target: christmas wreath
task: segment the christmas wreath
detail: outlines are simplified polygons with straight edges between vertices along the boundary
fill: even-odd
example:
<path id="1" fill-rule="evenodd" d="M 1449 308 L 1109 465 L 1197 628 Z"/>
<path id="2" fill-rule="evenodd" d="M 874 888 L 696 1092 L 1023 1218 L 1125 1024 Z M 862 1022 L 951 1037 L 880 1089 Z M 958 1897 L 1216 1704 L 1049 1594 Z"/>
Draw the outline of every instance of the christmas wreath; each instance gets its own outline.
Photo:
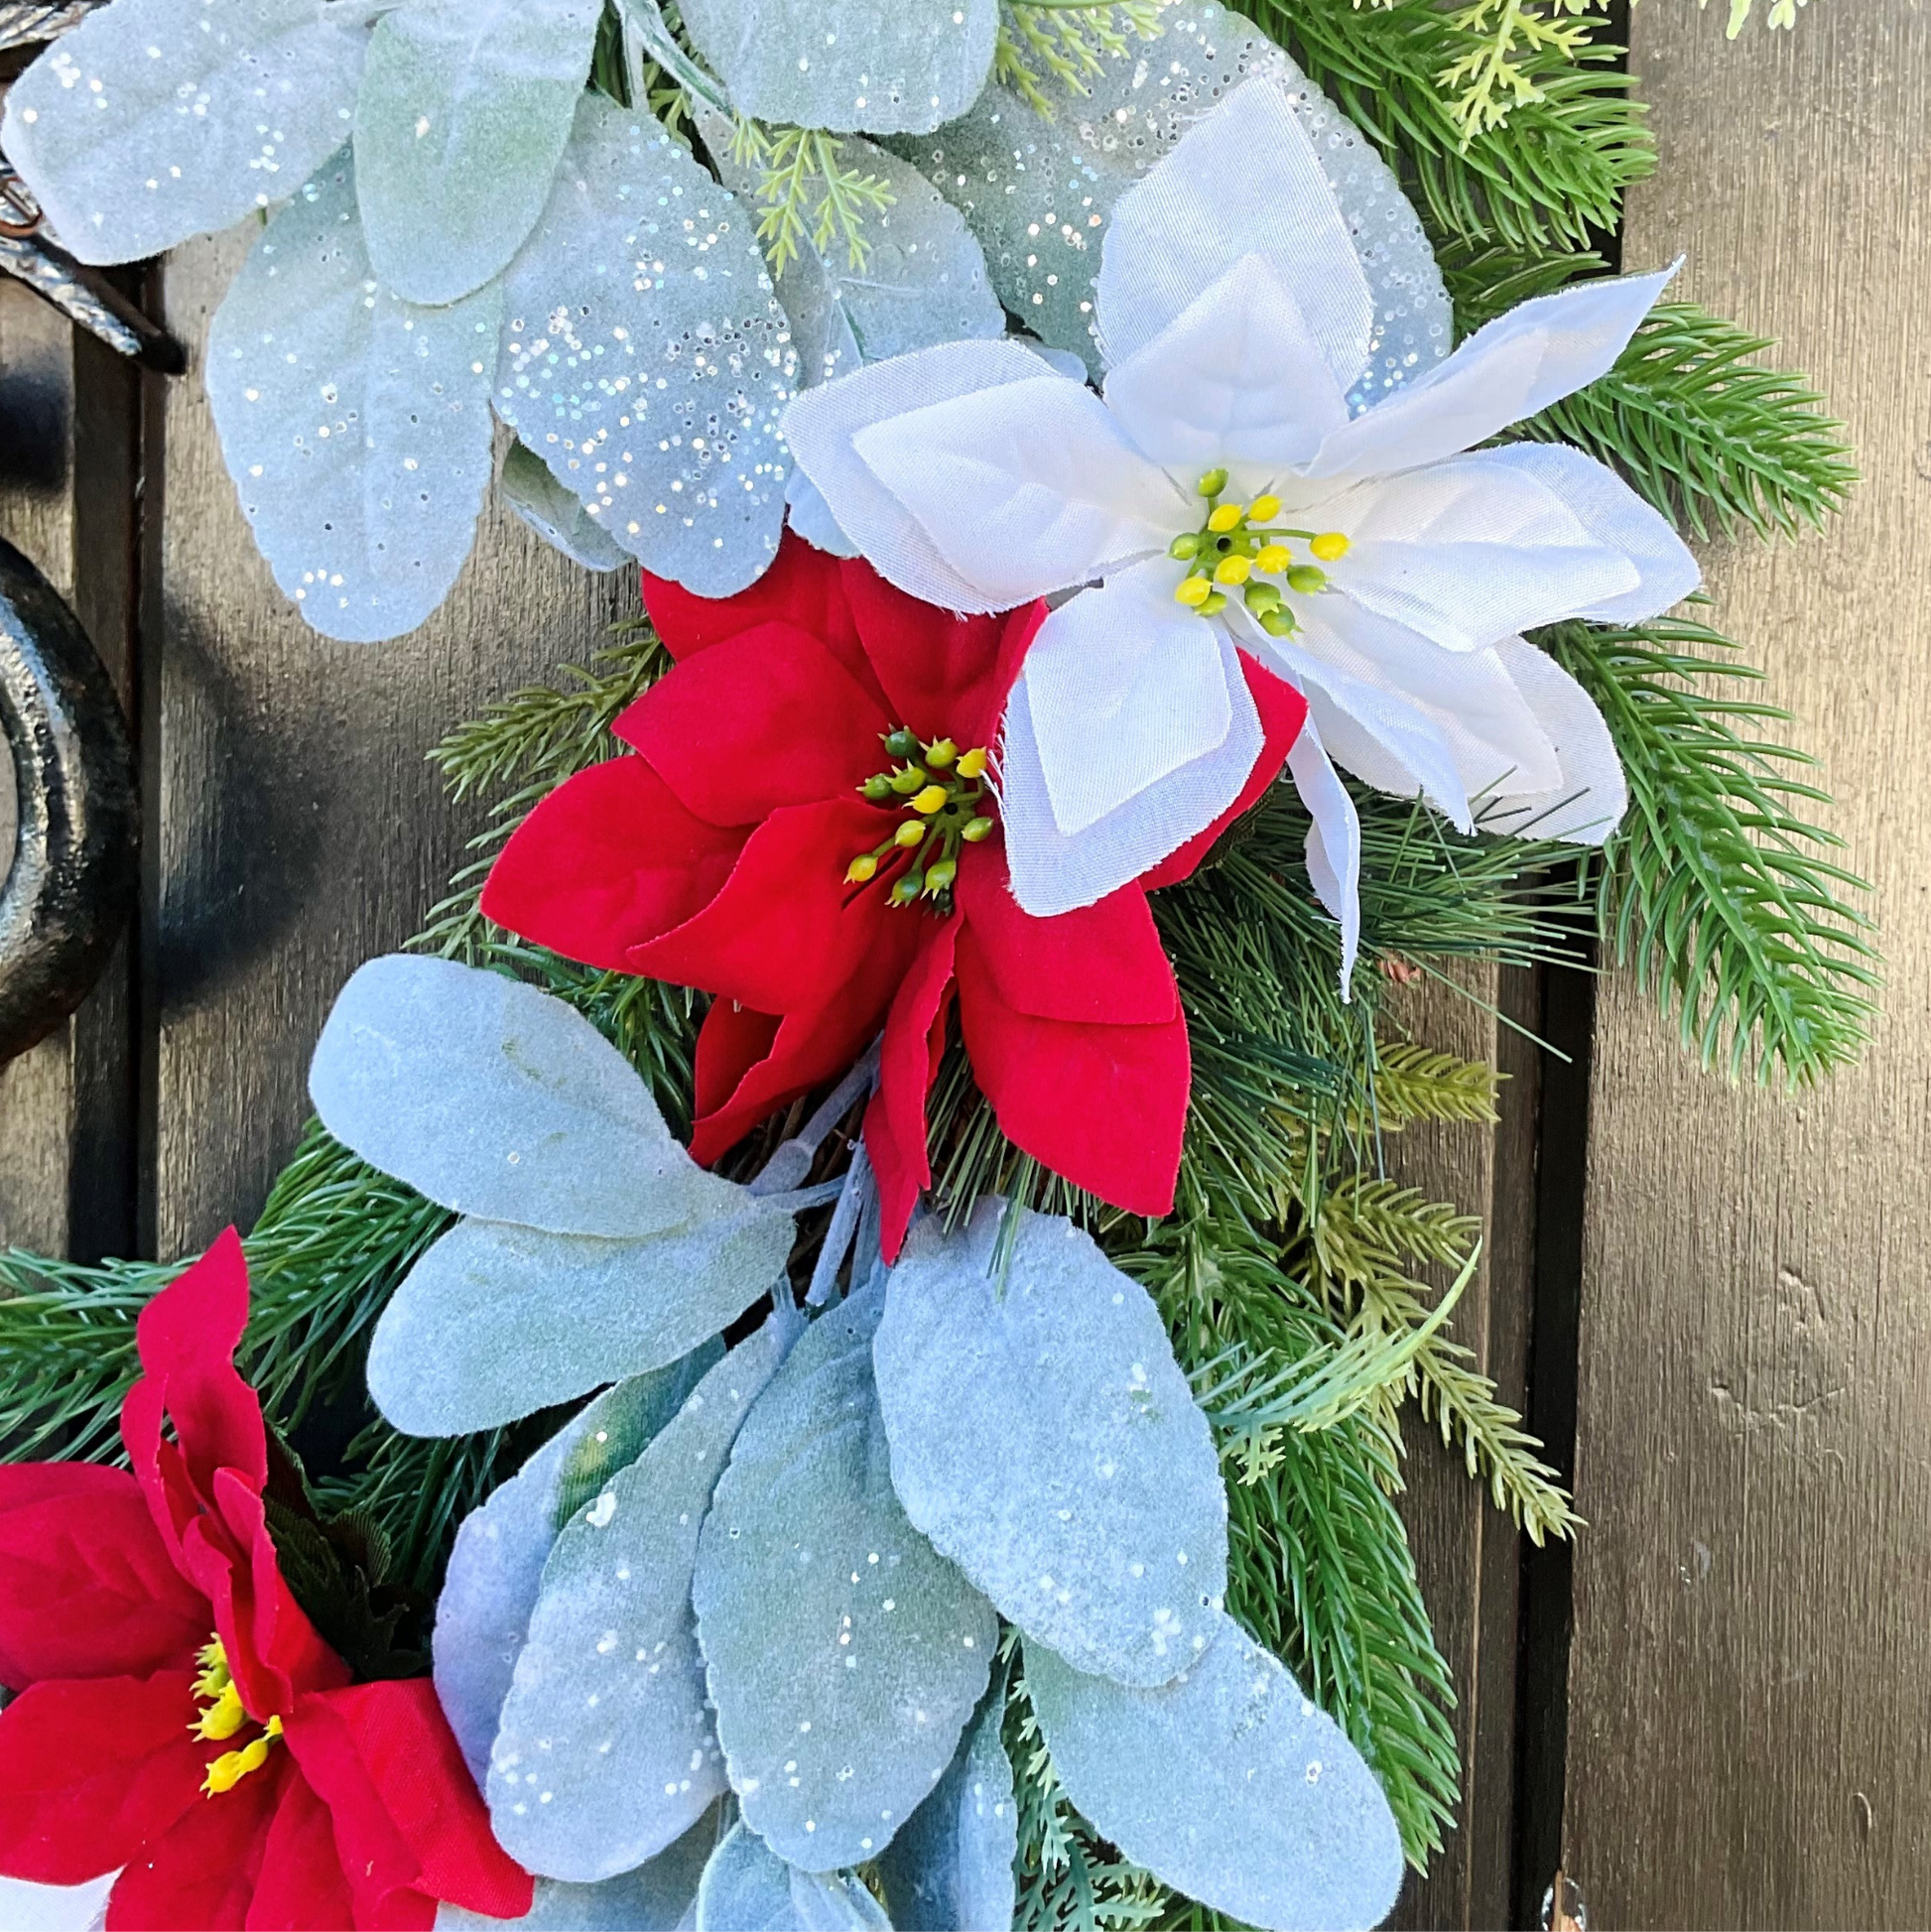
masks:
<path id="1" fill-rule="evenodd" d="M 412 951 L 365 964 L 343 987 L 314 1052 L 314 1122 L 250 1235 L 183 1264 L 0 1258 L 0 1874 L 107 1926 L 1084 1927 L 1374 1925 L 1456 1811 L 1451 1697 L 1395 1505 L 1412 1403 L 1535 1541 L 1577 1528 L 1558 1481 L 1451 1331 L 1480 1225 L 1384 1178 L 1383 1140 L 1414 1122 L 1492 1118 L 1495 1074 L 1406 1036 L 1398 984 L 1600 951 L 1652 984 L 1708 1067 L 1801 1086 L 1859 1053 L 1879 976 L 1867 912 L 1732 651 L 1694 615 L 1695 538 L 1799 535 L 1853 479 L 1820 401 L 1741 332 L 1595 252 L 1650 150 L 1595 1 L 838 0 L 780 11 L 724 0 L 117 0 L 28 12 L 54 40 L 9 89 L 0 138 L 43 234 L 82 265 L 135 260 L 246 218 L 260 231 L 207 336 L 204 378 L 241 502 L 278 582 L 319 632 L 375 643 L 421 624 L 460 572 L 489 487 L 587 569 L 640 569 L 645 615 L 582 668 L 456 729 L 437 755 L 496 823 Z M 297 1452 L 324 1411 L 363 1426 L 311 1475 Z"/>

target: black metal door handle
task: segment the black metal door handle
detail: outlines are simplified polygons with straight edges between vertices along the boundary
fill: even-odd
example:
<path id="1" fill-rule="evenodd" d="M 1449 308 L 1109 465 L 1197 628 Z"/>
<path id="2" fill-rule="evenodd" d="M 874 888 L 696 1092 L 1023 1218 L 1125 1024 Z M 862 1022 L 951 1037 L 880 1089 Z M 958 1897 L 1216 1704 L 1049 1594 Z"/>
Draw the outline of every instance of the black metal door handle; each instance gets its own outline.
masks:
<path id="1" fill-rule="evenodd" d="M 109 676 L 74 615 L 31 563 L 0 541 L 0 723 L 11 751 L 19 802 L 16 845 L 0 896 L 0 1065 L 30 1048 L 74 1010 L 96 979 L 131 909 L 138 883 L 139 791 L 129 734 Z"/>

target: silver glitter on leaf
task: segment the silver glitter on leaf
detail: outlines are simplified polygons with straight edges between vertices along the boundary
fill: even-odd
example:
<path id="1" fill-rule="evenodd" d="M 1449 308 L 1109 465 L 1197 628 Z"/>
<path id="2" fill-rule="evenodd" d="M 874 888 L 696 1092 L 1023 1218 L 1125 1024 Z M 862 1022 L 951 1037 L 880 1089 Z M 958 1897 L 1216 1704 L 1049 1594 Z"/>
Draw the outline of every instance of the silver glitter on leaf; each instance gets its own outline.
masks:
<path id="1" fill-rule="evenodd" d="M 579 1884 L 538 1877 L 531 1912 L 512 1922 L 487 1916 L 445 1902 L 438 1906 L 436 1932 L 502 1932 L 506 1926 L 522 1927 L 525 1932 L 675 1932 L 694 1923 L 697 1891 L 704 1871 L 719 1840 L 722 1807 L 713 1805 L 672 1846 L 638 1868 L 594 1884 Z"/>
<path id="2" fill-rule="evenodd" d="M 1050 122 L 1004 88 L 989 86 L 967 115 L 928 137 L 891 143 L 963 211 L 984 249 L 989 275 L 1004 304 L 1047 343 L 1080 354 L 1095 379 L 1104 367 L 1096 342 L 1094 290 L 1106 226 L 1115 203 L 1193 125 L 1249 75 L 1279 74 L 1318 154 L 1361 262 L 1375 305 L 1370 360 L 1350 398 L 1357 411 L 1446 356 L 1453 343 L 1451 309 L 1421 223 L 1394 177 L 1362 135 L 1261 31 L 1213 0 L 1179 0 L 1161 14 L 1159 37 L 1104 58 L 1085 96 L 1059 103 Z"/>
<path id="3" fill-rule="evenodd" d="M 507 266 L 543 212 L 587 75 L 602 0 L 408 0 L 376 24 L 355 112 L 354 147 L 360 200 L 371 260 L 384 287 L 413 302 L 445 305 L 472 292 Z"/>
<path id="4" fill-rule="evenodd" d="M 8 92 L 0 143 L 33 190 L 62 243 L 80 261 L 99 264 L 140 260 L 287 198 L 346 141 L 368 37 L 368 8 L 341 0 L 324 8 L 309 0 L 116 0 L 92 13 L 40 56 Z"/>
<path id="5" fill-rule="evenodd" d="M 923 1928 L 925 1932 L 1009 1932 L 1016 1903 L 1014 1864 L 1018 1848 L 1018 1816 L 1013 1771 L 1001 1737 L 1006 1705 L 1005 1672 L 999 1671 L 947 1775 L 887 1849 L 878 1866 L 891 1918 L 897 1926 Z"/>
<path id="6" fill-rule="evenodd" d="M 861 1881 L 849 1873 L 821 1873 L 792 1867 L 741 1822 L 719 1844 L 704 1873 L 697 1900 L 694 1932 L 892 1932 L 888 1919 Z"/>
<path id="7" fill-rule="evenodd" d="M 366 963 L 346 981 L 322 1030 L 310 1069 L 310 1096 L 327 1130 L 369 1163 L 456 1213 L 569 1234 L 634 1238 L 680 1226 L 699 1214 L 739 1205 L 742 1191 L 699 1168 L 671 1134 L 650 1092 L 628 1061 L 584 1018 L 562 1000 L 504 975 L 419 955 L 391 955 Z"/>
<path id="8" fill-rule="evenodd" d="M 949 1237 L 934 1216 L 919 1223 L 891 1276 L 874 1354 L 896 1490 L 910 1518 L 1027 1635 L 1058 1650 L 1077 1667 L 1146 1687 L 1167 1682 L 1191 1663 L 1218 1629 L 1227 1568 L 1226 1502 L 1216 1448 L 1151 1298 L 1066 1220 L 1023 1212 L 1006 1267 L 996 1254 L 1006 1204 L 995 1198 L 980 1203 L 966 1228 Z"/>
<path id="9" fill-rule="evenodd" d="M 705 596 L 723 597 L 745 587 L 767 569 L 779 542 L 790 459 L 777 423 L 793 391 L 797 360 L 784 314 L 772 294 L 749 212 L 650 117 L 585 94 L 549 205 L 507 278 L 508 316 L 496 377 L 496 410 L 619 545 L 653 571 Z"/>
<path id="10" fill-rule="evenodd" d="M 591 1402 L 463 1521 L 454 1542 L 438 1605 L 434 1640 L 434 1676 L 438 1697 L 480 1789 L 486 1776 L 489 1751 L 535 1605 L 545 1564 L 563 1526 L 615 1470 L 635 1460 L 722 1351 L 711 1343 L 673 1366 L 619 1383 Z"/>
<path id="11" fill-rule="evenodd" d="M 1393 1907 L 1405 1868 L 1398 1829 L 1374 1776 L 1339 1727 L 1307 1699 L 1282 1665 L 1223 1615 L 1219 1634 L 1184 1677 L 1158 1690 L 1134 1690 L 1077 1671 L 1043 1645 L 1028 1640 L 1024 1650 L 1028 1690 L 1054 1764 L 1073 1804 L 1119 1852 L 1189 1897 L 1265 1932 L 1332 1932 L 1377 1925 Z"/>
<path id="12" fill-rule="evenodd" d="M 764 0 L 682 0 L 682 17 L 695 45 L 724 81 L 734 107 L 757 120 L 839 132 L 914 133 L 929 131 L 962 114 L 977 96 L 991 69 L 998 23 L 998 0 L 821 0 L 807 11 L 776 19 Z"/>
<path id="13" fill-rule="evenodd" d="M 502 314 L 500 290 L 488 288 L 450 309 L 418 309 L 380 291 L 372 280 L 356 212 L 352 170 L 344 151 L 270 221 L 214 317 L 204 377 L 225 458 L 262 555 L 312 627 L 329 637 L 361 643 L 397 637 L 422 625 L 448 594 L 469 552 L 493 463 L 487 383 Z"/>
<path id="14" fill-rule="evenodd" d="M 579 498 L 559 483 L 546 464 L 520 442 L 511 445 L 498 477 L 500 495 L 510 508 L 546 542 L 585 569 L 605 574 L 629 566 L 632 560 L 607 532 L 589 518 Z"/>
<path id="15" fill-rule="evenodd" d="M 830 1870 L 875 1858 L 941 1778 L 988 1678 L 997 1624 L 990 1606 L 909 1523 L 891 1487 L 889 1455 L 872 1379 L 871 1345 L 881 1310 L 878 1290 L 870 1288 L 820 1318 L 805 1334 L 743 1426 L 701 1537 L 693 1599 L 728 1774 L 746 1820 L 780 1856 L 810 1870 Z"/>
<path id="16" fill-rule="evenodd" d="M 487 1789 L 496 1837 L 513 1858 L 532 1871 L 578 1881 L 597 1881 L 640 1865 L 680 1838 L 727 1787 L 707 1699 L 690 1593 L 701 1525 L 744 1415 L 782 1360 L 785 1335 L 773 1321 L 713 1367 L 634 1464 L 617 1471 L 555 1540 L 491 1754 Z"/>

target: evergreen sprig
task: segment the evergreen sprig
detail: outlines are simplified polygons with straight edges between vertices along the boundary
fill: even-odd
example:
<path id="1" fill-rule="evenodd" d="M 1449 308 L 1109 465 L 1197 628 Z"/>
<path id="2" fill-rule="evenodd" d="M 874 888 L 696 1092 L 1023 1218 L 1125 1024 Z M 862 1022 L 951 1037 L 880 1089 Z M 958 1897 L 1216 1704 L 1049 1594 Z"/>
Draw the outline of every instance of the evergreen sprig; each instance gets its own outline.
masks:
<path id="1" fill-rule="evenodd" d="M 993 80 L 1017 93 L 1041 116 L 1051 120 L 1064 99 L 1085 97 L 1091 80 L 1103 73 L 1105 60 L 1124 58 L 1137 42 L 1159 35 L 1159 15 L 1167 0 L 1003 0 L 995 48 Z"/>

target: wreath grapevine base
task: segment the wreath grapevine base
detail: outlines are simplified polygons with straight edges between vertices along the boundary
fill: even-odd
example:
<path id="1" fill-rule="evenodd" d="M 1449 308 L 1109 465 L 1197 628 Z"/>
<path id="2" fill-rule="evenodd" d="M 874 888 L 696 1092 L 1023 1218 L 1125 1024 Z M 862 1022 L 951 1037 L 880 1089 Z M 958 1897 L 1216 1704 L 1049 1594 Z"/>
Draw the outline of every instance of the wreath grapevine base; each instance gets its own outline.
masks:
<path id="1" fill-rule="evenodd" d="M 143 200 L 114 194 L 171 127 L 129 33 L 173 51 L 181 0 L 109 0 L 13 88 L 4 129 L 15 165 L 82 259 L 140 255 L 279 199 L 213 329 L 207 382 L 243 502 L 278 580 L 320 630 L 378 640 L 423 620 L 460 568 L 492 470 L 490 412 L 515 435 L 495 481 L 536 529 L 593 570 L 643 563 L 647 617 L 556 685 L 511 696 L 435 754 L 493 824 L 414 947 L 350 978 L 316 1047 L 313 1122 L 250 1234 L 192 1264 L 0 1261 L 0 1732 L 44 1742 L 84 1707 L 106 1768 L 0 1750 L 0 1874 L 46 1887 L 116 1878 L 107 1923 L 1068 1926 L 1372 1924 L 1458 1813 L 1452 1698 L 1396 1506 L 1411 1403 L 1536 1543 L 1579 1528 L 1553 1471 L 1452 1333 L 1480 1224 L 1384 1177 L 1385 1143 L 1412 1124 L 1493 1121 L 1497 1075 L 1407 1036 L 1394 986 L 1599 954 L 1652 987 L 1706 1067 L 1786 1086 L 1815 1082 L 1862 1050 L 1879 969 L 1861 896 L 1733 646 L 1696 617 L 1687 538 L 1799 536 L 1841 501 L 1852 471 L 1816 395 L 1754 359 L 1766 345 L 1593 253 L 1650 151 L 1593 6 L 1320 0 L 966 8 L 907 42 L 901 10 L 842 0 L 818 68 L 774 35 L 732 36 L 737 0 L 542 0 L 451 39 L 444 0 L 231 0 L 205 78 L 219 136 Z M 283 195 L 242 179 L 271 157 L 219 103 L 237 73 L 276 89 L 292 64 L 315 84 L 291 115 Z M 88 92 L 132 105 L 119 151 L 87 131 Z M 315 394 L 359 435 L 314 435 Z"/>

